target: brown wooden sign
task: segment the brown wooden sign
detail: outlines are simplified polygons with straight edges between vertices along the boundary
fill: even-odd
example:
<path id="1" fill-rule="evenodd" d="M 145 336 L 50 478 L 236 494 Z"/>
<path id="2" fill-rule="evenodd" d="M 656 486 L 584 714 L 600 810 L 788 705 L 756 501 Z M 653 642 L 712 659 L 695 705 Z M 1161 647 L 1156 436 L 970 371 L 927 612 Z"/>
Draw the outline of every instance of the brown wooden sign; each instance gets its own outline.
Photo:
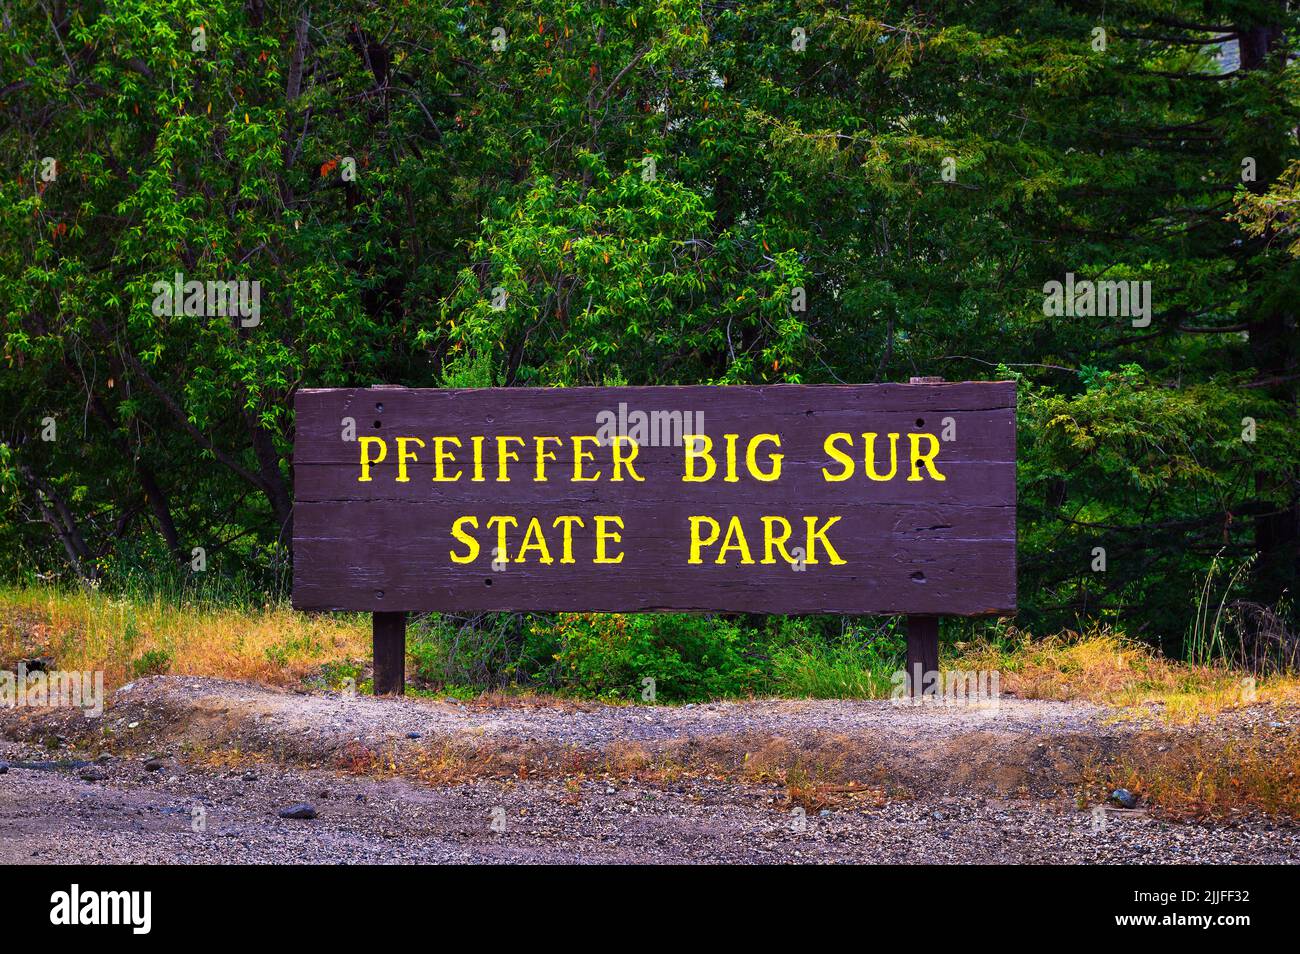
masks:
<path id="1" fill-rule="evenodd" d="M 615 611 L 702 610 L 785 613 L 972 615 L 1011 613 L 1015 607 L 1015 388 L 1013 382 L 901 385 L 430 390 L 394 388 L 302 390 L 296 396 L 294 605 L 300 609 L 370 611 Z"/>

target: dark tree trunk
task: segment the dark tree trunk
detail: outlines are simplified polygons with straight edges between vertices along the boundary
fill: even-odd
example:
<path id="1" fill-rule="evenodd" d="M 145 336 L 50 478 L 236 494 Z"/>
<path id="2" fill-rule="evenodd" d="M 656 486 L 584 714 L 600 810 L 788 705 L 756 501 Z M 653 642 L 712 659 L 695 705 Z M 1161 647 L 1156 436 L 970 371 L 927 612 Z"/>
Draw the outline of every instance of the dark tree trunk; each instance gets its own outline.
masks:
<path id="1" fill-rule="evenodd" d="M 1293 295 L 1264 292 L 1258 310 L 1250 317 L 1248 330 L 1253 361 L 1260 379 L 1273 382 L 1264 392 L 1288 410 L 1287 432 L 1295 434 L 1297 409 L 1297 323 Z M 1297 542 L 1300 538 L 1300 489 L 1296 472 L 1282 474 L 1284 500 L 1280 507 L 1256 517 L 1254 525 L 1255 546 L 1260 556 L 1255 575 L 1263 598 L 1274 603 L 1286 590 L 1294 593 L 1297 581 Z M 1272 70 L 1280 75 L 1286 42 L 1280 23 L 1246 23 L 1237 26 L 1241 71 Z M 1283 171 L 1287 129 L 1261 129 L 1256 150 L 1256 181 L 1246 185 L 1255 193 L 1264 193 Z M 1248 264 L 1247 283 L 1256 287 L 1270 284 L 1269 261 L 1258 261 Z M 1254 483 L 1260 496 L 1275 497 L 1279 475 L 1257 471 Z M 1266 248 L 1262 246 L 1257 254 L 1267 256 Z"/>

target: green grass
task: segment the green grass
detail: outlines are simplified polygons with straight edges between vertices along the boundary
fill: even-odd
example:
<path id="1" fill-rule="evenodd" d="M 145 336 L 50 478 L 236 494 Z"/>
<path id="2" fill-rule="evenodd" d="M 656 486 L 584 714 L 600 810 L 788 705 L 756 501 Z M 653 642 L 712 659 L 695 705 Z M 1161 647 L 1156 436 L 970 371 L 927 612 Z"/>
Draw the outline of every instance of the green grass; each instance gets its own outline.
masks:
<path id="1" fill-rule="evenodd" d="M 690 614 L 490 614 L 470 619 L 434 615 L 413 620 L 408 636 L 408 685 L 412 693 L 469 700 L 487 693 L 558 696 L 614 702 L 643 702 L 644 679 L 654 678 L 658 704 L 726 698 L 889 698 L 895 673 L 903 668 L 905 643 L 896 621 L 857 621 L 832 617 L 776 618 Z M 26 586 L 0 588 L 0 669 L 13 670 L 20 660 L 47 655 L 62 669 L 103 671 L 107 690 L 151 674 L 200 675 L 336 691 L 349 683 L 364 694 L 370 685 L 371 631 L 368 614 L 307 614 L 248 592 L 133 588 L 125 592 Z M 1254 680 L 1224 664 L 1190 664 L 1168 659 L 1108 626 L 1033 640 L 1005 624 L 983 623 L 971 641 L 942 645 L 945 669 L 999 671 L 1002 689 L 1022 698 L 1075 699 L 1127 707 L 1158 703 L 1169 714 L 1193 718 L 1254 700 L 1271 703 L 1300 701 L 1300 675 L 1278 675 Z"/>
<path id="2" fill-rule="evenodd" d="M 778 695 L 821 699 L 842 698 L 888 698 L 892 688 L 892 675 L 904 667 L 904 659 L 886 645 L 878 643 L 857 644 L 850 642 L 838 645 L 822 643 L 803 642 L 779 648 L 772 656 L 772 681 Z"/>

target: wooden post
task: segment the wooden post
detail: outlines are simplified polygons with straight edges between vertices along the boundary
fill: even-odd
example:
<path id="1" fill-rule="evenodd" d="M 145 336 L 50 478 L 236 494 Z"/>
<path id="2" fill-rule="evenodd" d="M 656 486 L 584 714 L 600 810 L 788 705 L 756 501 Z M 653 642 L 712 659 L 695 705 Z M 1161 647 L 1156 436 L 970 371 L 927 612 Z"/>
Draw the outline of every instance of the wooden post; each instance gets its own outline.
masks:
<path id="1" fill-rule="evenodd" d="M 915 700 L 923 697 L 925 681 L 928 673 L 937 673 L 939 668 L 938 638 L 939 626 L 939 618 L 935 616 L 908 615 L 907 620 L 907 672 L 910 694 Z"/>
<path id="2" fill-rule="evenodd" d="M 374 670 L 373 682 L 375 695 L 405 694 L 405 637 L 407 617 L 407 612 L 373 612 L 373 648 Z"/>
<path id="3" fill-rule="evenodd" d="M 907 671 L 911 696 L 918 700 L 923 697 L 925 681 L 929 673 L 937 673 L 939 669 L 938 658 L 938 616 L 908 615 L 907 620 Z M 909 384 L 940 384 L 945 380 L 940 376 L 921 376 L 909 378 Z"/>

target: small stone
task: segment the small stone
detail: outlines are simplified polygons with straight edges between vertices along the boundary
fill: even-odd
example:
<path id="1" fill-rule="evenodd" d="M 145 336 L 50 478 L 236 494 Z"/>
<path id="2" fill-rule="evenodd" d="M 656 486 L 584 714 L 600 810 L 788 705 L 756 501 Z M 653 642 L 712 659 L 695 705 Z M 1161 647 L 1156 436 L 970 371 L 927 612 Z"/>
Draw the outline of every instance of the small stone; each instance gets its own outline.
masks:
<path id="1" fill-rule="evenodd" d="M 98 768 L 90 767 L 84 769 L 79 773 L 79 777 L 86 782 L 96 782 L 106 780 L 107 774 Z"/>
<path id="2" fill-rule="evenodd" d="M 242 777 L 244 781 L 251 782 L 256 781 L 258 777 L 256 772 L 250 771 L 245 773 Z"/>
<path id="3" fill-rule="evenodd" d="M 1136 807 L 1138 803 L 1138 798 L 1126 789 L 1120 788 L 1111 793 L 1111 799 L 1123 808 L 1128 809 L 1132 809 Z"/>
<path id="4" fill-rule="evenodd" d="M 408 732 L 406 736 L 407 738 L 412 740 L 421 738 L 421 733 L 412 731 L 414 732 Z"/>
<path id="5" fill-rule="evenodd" d="M 318 814 L 315 808 L 311 805 L 307 803 L 300 803 L 284 808 L 279 811 L 279 817 L 288 819 L 309 820 L 317 818 Z"/>
<path id="6" fill-rule="evenodd" d="M 0 775 L 7 774 L 9 770 L 9 766 L 8 762 L 4 761 L 0 761 Z"/>

